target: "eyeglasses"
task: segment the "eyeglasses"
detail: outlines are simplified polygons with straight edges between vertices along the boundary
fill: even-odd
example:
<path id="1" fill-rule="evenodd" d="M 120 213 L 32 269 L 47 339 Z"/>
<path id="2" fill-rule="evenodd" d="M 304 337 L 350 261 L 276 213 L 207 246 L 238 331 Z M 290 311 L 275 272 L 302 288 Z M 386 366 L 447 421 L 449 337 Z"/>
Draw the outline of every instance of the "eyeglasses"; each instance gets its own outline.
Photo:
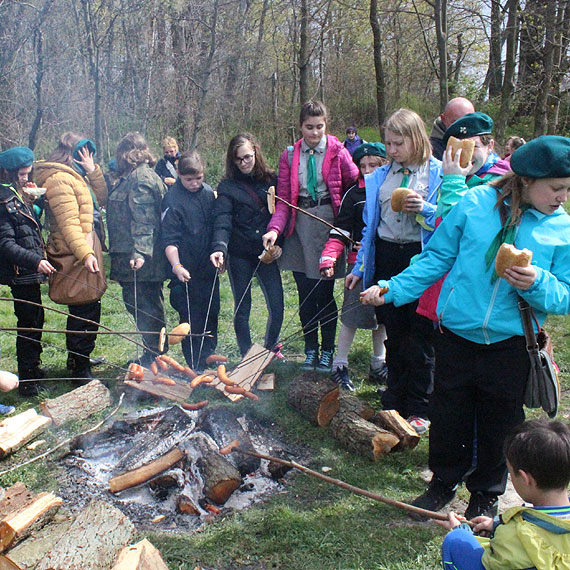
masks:
<path id="1" fill-rule="evenodd" d="M 249 162 L 255 157 L 255 153 L 253 154 L 247 154 L 242 157 L 235 157 L 235 162 L 241 164 L 246 163 L 244 162 Z"/>

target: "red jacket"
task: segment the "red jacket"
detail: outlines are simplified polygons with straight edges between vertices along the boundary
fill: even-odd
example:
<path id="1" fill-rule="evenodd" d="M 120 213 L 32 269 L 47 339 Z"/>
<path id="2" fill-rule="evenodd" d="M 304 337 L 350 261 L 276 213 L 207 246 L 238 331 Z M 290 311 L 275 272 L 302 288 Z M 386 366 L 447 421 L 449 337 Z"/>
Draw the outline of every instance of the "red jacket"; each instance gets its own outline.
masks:
<path id="1" fill-rule="evenodd" d="M 335 218 L 338 212 L 344 191 L 354 183 L 358 175 L 358 168 L 354 163 L 350 154 L 338 139 L 331 135 L 327 135 L 327 146 L 323 162 L 322 171 L 323 179 L 329 191 Z M 277 195 L 297 206 L 299 191 L 299 180 L 298 175 L 300 159 L 300 153 L 302 138 L 294 144 L 291 166 L 289 164 L 289 150 L 285 149 L 280 158 L 277 191 Z M 284 237 L 290 237 L 294 230 L 297 211 L 277 199 L 274 213 L 267 227 L 268 231 L 274 230 L 281 234 L 290 222 Z"/>

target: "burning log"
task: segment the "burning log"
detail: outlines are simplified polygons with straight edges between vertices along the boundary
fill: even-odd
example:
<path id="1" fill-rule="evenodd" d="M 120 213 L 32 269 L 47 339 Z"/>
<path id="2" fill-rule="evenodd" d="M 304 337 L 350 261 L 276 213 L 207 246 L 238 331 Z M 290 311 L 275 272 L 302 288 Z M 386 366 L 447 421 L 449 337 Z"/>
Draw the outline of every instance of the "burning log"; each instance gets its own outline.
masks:
<path id="1" fill-rule="evenodd" d="M 45 430 L 51 423 L 51 419 L 37 414 L 34 408 L 30 408 L 29 410 L 12 417 L 6 419 L 0 422 L 0 460 L 19 449 Z"/>
<path id="2" fill-rule="evenodd" d="M 370 422 L 363 419 L 354 412 L 346 412 L 348 413 L 338 414 L 331 420 L 329 428 L 331 435 L 336 439 L 346 445 L 348 449 L 372 460 L 375 461 L 387 454 L 400 442 L 399 438 L 392 433 L 376 426 Z"/>
<path id="3" fill-rule="evenodd" d="M 222 505 L 228 500 L 231 495 L 243 482 L 239 472 L 229 461 L 219 454 L 213 443 L 210 442 L 206 435 L 198 433 L 185 442 L 185 450 L 186 454 L 195 464 L 203 480 L 203 492 L 204 496 L 218 505 Z"/>
<path id="4" fill-rule="evenodd" d="M 51 519 L 62 503 L 61 499 L 50 493 L 33 494 L 26 490 L 24 485 L 17 485 L 13 492 L 8 491 L 0 507 L 3 515 L 0 521 L 0 552 L 3 552 L 30 535 L 32 531 L 42 527 Z"/>
<path id="5" fill-rule="evenodd" d="M 117 552 L 131 541 L 135 531 L 134 526 L 127 517 L 116 508 L 111 505 L 101 501 L 92 500 L 75 519 L 68 531 L 62 538 L 37 566 L 35 570 L 106 570 L 112 566 L 117 556 Z"/>
<path id="6" fill-rule="evenodd" d="M 172 467 L 184 458 L 184 453 L 176 447 L 165 454 L 151 462 L 136 469 L 132 470 L 110 479 L 109 486 L 111 492 L 116 493 L 135 486 L 139 485 L 148 481 L 154 477 Z"/>
<path id="7" fill-rule="evenodd" d="M 154 547 L 147 539 L 143 540 L 131 546 L 127 546 L 120 552 L 118 560 L 111 570 L 133 570 L 137 569 L 152 570 L 168 570 L 168 566 L 164 563 L 159 550 Z"/>
<path id="8" fill-rule="evenodd" d="M 44 415 L 51 418 L 56 426 L 60 426 L 68 421 L 79 419 L 84 419 L 110 406 L 111 402 L 110 391 L 98 380 L 93 380 L 85 385 L 75 389 L 54 399 L 48 399 L 41 403 L 41 408 Z"/>
<path id="9" fill-rule="evenodd" d="M 211 437 L 220 449 L 235 440 L 239 440 L 241 449 L 255 451 L 250 438 L 236 418 L 228 408 L 222 407 L 207 410 L 201 415 L 196 428 L 203 431 Z M 242 476 L 244 476 L 257 470 L 260 466 L 260 462 L 259 458 L 254 457 L 243 454 L 232 454 L 230 459 L 235 465 Z"/>
<path id="10" fill-rule="evenodd" d="M 313 424 L 322 427 L 326 427 L 337 412 L 339 408 L 339 386 L 328 378 L 324 379 L 316 373 L 312 372 L 308 372 L 300 375 L 293 380 L 289 386 L 288 401 L 291 406 L 298 411 Z"/>
<path id="11" fill-rule="evenodd" d="M 193 499 L 186 494 L 183 493 L 178 496 L 176 502 L 176 511 L 182 514 L 200 515 L 201 511 L 200 509 L 193 500 Z"/>
<path id="12" fill-rule="evenodd" d="M 407 448 L 412 449 L 417 446 L 420 440 L 420 436 L 408 422 L 395 410 L 384 410 L 377 413 L 370 421 L 375 424 L 396 434 L 400 440 L 400 442 L 397 448 Z"/>

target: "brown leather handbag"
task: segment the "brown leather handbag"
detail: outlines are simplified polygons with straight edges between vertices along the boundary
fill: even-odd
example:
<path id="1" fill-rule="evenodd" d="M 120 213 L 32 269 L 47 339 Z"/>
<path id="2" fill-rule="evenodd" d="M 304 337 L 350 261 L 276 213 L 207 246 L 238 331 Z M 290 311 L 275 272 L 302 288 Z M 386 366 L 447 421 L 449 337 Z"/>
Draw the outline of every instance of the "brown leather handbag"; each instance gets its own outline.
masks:
<path id="1" fill-rule="evenodd" d="M 71 252 L 57 252 L 53 246 L 52 242 L 48 242 L 46 252 L 48 260 L 55 267 L 56 272 L 50 275 L 49 282 L 49 298 L 56 303 L 64 305 L 79 305 L 88 304 L 99 300 L 105 292 L 107 286 L 103 262 L 101 243 L 95 231 L 91 231 L 86 238 L 93 250 L 99 266 L 99 272 L 91 273 Z"/>

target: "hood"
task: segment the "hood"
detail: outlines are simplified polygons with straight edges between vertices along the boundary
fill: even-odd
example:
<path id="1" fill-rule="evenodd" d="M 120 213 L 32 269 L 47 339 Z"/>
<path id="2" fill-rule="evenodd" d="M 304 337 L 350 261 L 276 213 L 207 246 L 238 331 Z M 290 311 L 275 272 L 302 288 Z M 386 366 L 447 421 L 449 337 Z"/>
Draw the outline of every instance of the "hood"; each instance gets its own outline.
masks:
<path id="1" fill-rule="evenodd" d="M 39 187 L 43 187 L 47 179 L 54 174 L 62 173 L 66 173 L 82 181 L 84 181 L 80 174 L 75 171 L 71 168 L 61 163 L 43 161 L 39 161 L 34 164 L 34 181 Z"/>

